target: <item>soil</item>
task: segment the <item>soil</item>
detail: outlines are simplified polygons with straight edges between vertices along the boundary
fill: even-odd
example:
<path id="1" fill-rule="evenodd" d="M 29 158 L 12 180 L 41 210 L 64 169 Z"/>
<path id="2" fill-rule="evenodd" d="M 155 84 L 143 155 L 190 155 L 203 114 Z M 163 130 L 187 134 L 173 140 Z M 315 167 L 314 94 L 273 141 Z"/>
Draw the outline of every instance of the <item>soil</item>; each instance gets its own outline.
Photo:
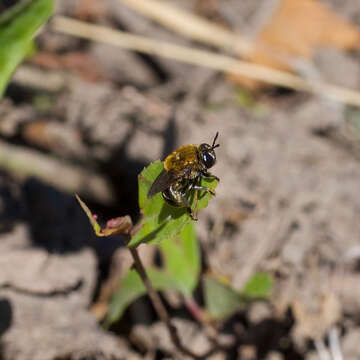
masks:
<path id="1" fill-rule="evenodd" d="M 218 340 L 232 345 L 207 358 L 212 359 L 308 360 L 326 356 L 337 338 L 344 359 L 360 359 L 359 245 L 360 227 L 360 153 L 359 110 L 311 95 L 276 89 L 252 95 L 229 82 L 226 77 L 212 70 L 140 54 L 55 33 L 48 26 L 37 36 L 38 52 L 20 67 L 0 104 L 0 151 L 7 157 L 0 157 L 0 352 L 0 359 L 40 360 L 107 359 L 186 359 L 174 347 L 164 326 L 157 318 L 146 295 L 129 307 L 122 319 L 107 330 L 100 322 L 119 274 L 132 263 L 120 237 L 96 238 L 72 193 L 78 193 L 101 219 L 130 215 L 134 222 L 140 217 L 137 199 L 137 174 L 152 161 L 163 158 L 178 146 L 189 143 L 210 142 L 218 130 L 220 144 L 213 172 L 221 179 L 216 196 L 199 216 L 197 231 L 204 259 L 203 270 L 211 270 L 226 277 L 236 289 L 241 289 L 254 271 L 263 270 L 272 274 L 275 284 L 270 301 L 251 304 L 218 325 Z M 65 1 L 57 2 L 56 14 L 65 14 L 89 21 L 185 45 L 196 45 L 129 10 L 119 0 L 111 0 L 101 3 L 91 0 Z M 267 0 L 219 1 L 186 0 L 173 2 L 251 36 L 257 32 L 259 13 Z M 313 61 L 323 79 L 347 87 L 360 88 L 360 51 L 349 53 L 319 48 Z M 169 313 L 188 347 L 200 353 L 211 345 L 204 330 L 189 314 L 179 298 L 173 294 L 163 294 Z M 359 6 L 356 0 L 327 1 L 336 11 L 360 26 Z M 143 261 L 153 262 L 154 250 L 141 248 Z M 29 71 L 35 80 L 25 82 L 24 73 Z"/>

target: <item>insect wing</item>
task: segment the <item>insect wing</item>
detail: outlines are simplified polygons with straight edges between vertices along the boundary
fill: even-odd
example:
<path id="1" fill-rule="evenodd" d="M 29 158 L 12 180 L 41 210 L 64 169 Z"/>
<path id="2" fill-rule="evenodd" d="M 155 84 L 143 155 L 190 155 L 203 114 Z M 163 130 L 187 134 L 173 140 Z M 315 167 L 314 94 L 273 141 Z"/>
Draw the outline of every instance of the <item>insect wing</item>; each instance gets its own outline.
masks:
<path id="1" fill-rule="evenodd" d="M 163 170 L 155 180 L 152 184 L 149 190 L 147 197 L 150 198 L 159 192 L 161 192 L 168 188 L 172 184 L 176 181 L 176 177 L 173 171 L 169 171 Z"/>
<path id="2" fill-rule="evenodd" d="M 184 168 L 179 171 L 167 171 L 164 169 L 155 180 L 152 184 L 149 190 L 147 197 L 150 198 L 159 192 L 161 192 L 167 189 L 173 184 L 180 179 L 184 177 L 187 177 L 191 172 L 191 167 L 189 166 Z"/>

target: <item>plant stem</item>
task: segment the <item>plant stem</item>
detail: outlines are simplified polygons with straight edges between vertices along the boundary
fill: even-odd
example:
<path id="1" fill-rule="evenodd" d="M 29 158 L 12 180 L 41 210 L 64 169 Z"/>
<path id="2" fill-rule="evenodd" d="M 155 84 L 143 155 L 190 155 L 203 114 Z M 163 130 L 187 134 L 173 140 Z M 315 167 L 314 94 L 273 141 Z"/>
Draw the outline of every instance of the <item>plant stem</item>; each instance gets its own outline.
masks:
<path id="1" fill-rule="evenodd" d="M 212 341 L 215 345 L 205 353 L 201 355 L 196 354 L 183 345 L 178 334 L 176 327 L 171 322 L 167 311 L 160 297 L 153 287 L 138 253 L 137 249 L 129 247 L 129 249 L 134 261 L 135 267 L 145 287 L 153 305 L 160 319 L 166 326 L 173 344 L 179 350 L 184 354 L 193 358 L 194 359 L 205 359 L 207 358 L 224 347 L 219 345 L 213 338 Z M 76 195 L 76 197 L 91 223 L 97 236 L 108 236 L 115 233 L 120 234 L 121 233 L 124 237 L 125 244 L 128 245 L 132 236 L 134 235 L 139 228 L 139 225 L 133 225 L 129 216 L 121 217 L 113 219 L 107 222 L 106 228 L 102 229 L 96 220 L 96 216 L 92 213 L 85 203 Z M 201 310 L 194 301 L 192 308 L 193 308 L 197 316 L 201 318 L 200 314 Z M 204 318 L 202 323 L 205 323 Z"/>
<path id="2" fill-rule="evenodd" d="M 166 326 L 168 328 L 169 334 L 173 343 L 182 353 L 195 359 L 205 359 L 209 356 L 221 349 L 216 346 L 208 351 L 204 354 L 200 355 L 193 352 L 183 345 L 180 339 L 176 328 L 171 322 L 167 311 L 160 297 L 153 287 L 140 258 L 136 248 L 129 248 L 134 261 L 135 267 L 146 288 L 147 292 L 150 297 L 152 303 L 158 315 L 161 320 Z"/>
<path id="3" fill-rule="evenodd" d="M 214 342 L 217 336 L 218 335 L 215 327 L 213 327 L 209 321 L 208 317 L 204 310 L 202 309 L 192 297 L 184 297 L 184 302 L 186 307 L 196 321 L 200 323 L 206 332 L 207 336 Z"/>

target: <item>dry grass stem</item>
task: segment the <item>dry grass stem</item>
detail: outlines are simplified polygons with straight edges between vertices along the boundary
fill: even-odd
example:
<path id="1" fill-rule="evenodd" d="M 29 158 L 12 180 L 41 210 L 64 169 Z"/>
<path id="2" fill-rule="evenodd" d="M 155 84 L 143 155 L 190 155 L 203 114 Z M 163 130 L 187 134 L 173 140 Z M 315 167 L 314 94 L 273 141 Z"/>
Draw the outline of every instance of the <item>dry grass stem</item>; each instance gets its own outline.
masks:
<path id="1" fill-rule="evenodd" d="M 62 161 L 34 150 L 26 149 L 18 146 L 10 145 L 5 142 L 0 142 L 0 167 L 11 173 L 13 176 L 21 181 L 31 177 L 36 177 L 57 188 L 70 194 L 77 193 L 83 194 L 91 199 L 109 204 L 114 200 L 113 192 L 110 185 L 105 178 L 100 175 L 85 169 L 79 166 Z"/>
<path id="2" fill-rule="evenodd" d="M 152 19 L 171 30 L 184 36 L 200 42 L 230 51 L 239 55 L 247 55 L 253 47 L 252 42 L 231 31 L 223 27 L 171 4 L 169 2 L 153 0 L 120 0 L 120 1 L 143 15 Z"/>
<path id="3" fill-rule="evenodd" d="M 274 29 L 280 26 L 275 23 L 271 26 L 273 17 L 281 10 L 283 1 L 277 0 L 267 0 L 258 7 L 252 24 L 253 34 L 246 37 L 242 36 L 237 32 L 215 23 L 214 22 L 173 5 L 166 1 L 152 0 L 119 0 L 132 9 L 171 30 L 186 37 L 217 48 L 228 53 L 245 58 L 254 56 L 260 58 L 261 62 L 254 62 L 269 67 L 272 62 L 272 68 L 284 71 L 291 69 L 296 70 L 296 62 L 304 58 L 309 62 L 308 57 L 300 49 L 304 46 L 303 40 L 307 45 L 308 52 L 311 48 L 311 42 L 305 39 L 293 38 L 290 45 L 285 34 L 281 37 Z M 321 4 L 314 4 L 310 11 L 316 11 L 318 19 L 317 21 L 332 22 L 337 31 L 346 34 L 350 38 L 341 45 L 337 43 L 324 43 L 323 45 L 350 49 L 349 40 L 354 37 L 354 28 L 349 35 L 349 29 L 343 23 L 341 18 L 335 20 L 331 11 Z M 261 36 L 266 26 L 276 41 L 272 43 L 269 38 Z M 311 35 L 315 38 L 319 37 L 319 28 L 314 28 Z M 292 21 L 281 25 L 285 28 L 291 27 Z M 264 55 L 270 62 L 263 62 Z M 279 47 L 279 41 L 285 44 Z M 303 21 L 306 27 L 306 16 Z M 290 34 L 295 29 L 289 29 Z M 298 51 L 293 51 L 294 46 Z M 321 46 L 320 42 L 317 46 Z"/>
<path id="4" fill-rule="evenodd" d="M 329 341 L 329 345 L 333 360 L 343 360 L 344 358 L 341 350 L 339 336 L 339 331 L 334 325 L 329 331 L 329 337 L 328 335 Z"/>
<path id="5" fill-rule="evenodd" d="M 31 88 L 35 88 L 43 91 L 50 92 L 57 92 L 61 90 L 66 86 L 67 78 L 66 73 L 44 71 L 32 66 L 22 64 L 16 71 L 13 76 L 12 81 Z M 46 81 L 43 80 L 46 76 Z"/>
<path id="6" fill-rule="evenodd" d="M 102 26 L 89 24 L 84 22 L 65 17 L 57 16 L 52 23 L 53 29 L 59 32 L 132 50 L 154 55 L 166 57 L 175 60 L 196 65 L 203 66 L 228 73 L 236 73 L 254 79 L 263 81 L 270 84 L 301 91 L 309 92 L 335 100 L 343 103 L 360 107 L 360 93 L 353 90 L 321 82 L 306 80 L 298 76 L 236 59 L 228 56 L 178 45 L 174 45 L 169 43 L 112 29 Z"/>
<path id="7" fill-rule="evenodd" d="M 330 354 L 329 353 L 327 349 L 323 340 L 321 339 L 317 339 L 313 341 L 315 342 L 314 343 L 316 351 L 320 360 L 331 360 Z"/>
<path id="8" fill-rule="evenodd" d="M 294 60 L 294 58 L 271 48 L 267 44 L 254 43 L 253 41 L 241 36 L 240 34 L 199 16 L 163 1 L 153 0 L 119 0 L 136 11 L 149 18 L 156 21 L 163 26 L 173 31 L 186 37 L 204 44 L 213 46 L 231 54 L 244 57 L 249 56 L 255 49 L 260 49 L 269 56 L 275 59 L 280 63 L 290 66 Z M 256 28 L 267 22 L 269 14 L 273 12 L 277 5 L 278 0 L 271 0 L 271 3 L 266 3 L 262 12 L 261 19 L 255 19 L 259 23 Z"/>

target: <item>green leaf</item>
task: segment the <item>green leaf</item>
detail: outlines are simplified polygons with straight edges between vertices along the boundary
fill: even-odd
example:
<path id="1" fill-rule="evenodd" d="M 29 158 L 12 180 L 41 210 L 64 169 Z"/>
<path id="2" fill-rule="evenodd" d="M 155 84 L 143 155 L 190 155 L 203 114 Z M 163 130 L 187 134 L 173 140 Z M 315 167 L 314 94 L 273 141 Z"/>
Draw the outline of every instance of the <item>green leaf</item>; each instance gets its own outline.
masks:
<path id="1" fill-rule="evenodd" d="M 268 273 L 262 272 L 256 272 L 250 279 L 246 284 L 241 294 L 249 299 L 265 299 L 269 297 L 273 287 L 273 281 L 272 277 Z"/>
<path id="2" fill-rule="evenodd" d="M 346 119 L 352 126 L 355 131 L 353 132 L 355 132 L 357 136 L 360 134 L 356 133 L 360 131 L 360 113 L 359 109 L 357 109 L 347 108 L 345 113 Z"/>
<path id="3" fill-rule="evenodd" d="M 211 317 L 216 320 L 218 319 L 222 319 L 229 316 L 242 307 L 244 303 L 239 293 L 234 290 L 231 286 L 225 283 L 218 278 L 212 275 L 206 275 L 204 279 L 204 291 L 205 301 L 206 307 Z"/>
<path id="4" fill-rule="evenodd" d="M 27 2 L 5 12 L 0 18 L 0 99 L 13 72 L 20 63 L 29 53 L 33 47 L 32 39 L 39 28 L 49 17 L 53 10 L 53 0 L 35 0 Z"/>
<path id="5" fill-rule="evenodd" d="M 166 203 L 163 199 L 161 193 L 159 193 L 150 199 L 147 198 L 147 194 L 152 184 L 163 169 L 163 163 L 160 161 L 156 161 L 143 170 L 139 176 L 139 204 L 143 213 L 143 217 L 140 230 L 134 235 L 128 245 L 128 247 L 135 247 L 142 243 L 157 243 L 165 239 L 173 238 L 182 231 L 185 225 L 191 221 L 189 216 L 184 208 L 174 207 Z M 205 208 L 208 204 L 211 195 L 203 192 L 197 203 L 198 210 Z M 213 179 L 202 179 L 200 184 L 214 190 L 218 182 Z M 196 208 L 196 200 L 194 196 L 190 200 L 192 209 Z"/>
<path id="6" fill-rule="evenodd" d="M 120 318 L 123 314 L 126 308 L 137 298 L 146 294 L 146 289 L 140 277 L 135 269 L 128 272 L 122 279 L 120 286 L 114 294 L 112 298 L 107 316 L 105 320 L 105 326 L 107 327 Z M 166 289 L 177 289 L 177 283 L 171 276 L 160 270 L 153 268 L 148 268 L 146 272 L 151 281 L 153 288 L 158 291 Z"/>
<path id="7" fill-rule="evenodd" d="M 175 242 L 174 239 L 166 239 L 161 244 L 160 249 L 164 259 L 164 269 L 160 269 L 150 268 L 146 270 L 154 288 L 157 290 L 177 290 L 185 296 L 190 296 L 197 284 L 201 265 L 199 244 L 196 237 L 194 224 L 191 222 L 185 226 L 182 232 L 177 237 Z M 139 297 L 145 294 L 146 290 L 140 278 L 135 270 L 130 270 L 123 278 L 118 289 L 112 298 L 107 318 L 105 322 L 107 326 L 116 321 L 120 318 L 128 305 Z"/>
<path id="8" fill-rule="evenodd" d="M 196 236 L 194 223 L 192 222 L 186 225 L 183 230 L 175 239 L 171 238 L 165 240 L 159 245 L 164 258 L 166 271 L 170 274 L 177 283 L 177 289 L 186 296 L 190 296 L 197 284 L 201 266 L 200 249 L 198 241 Z"/>
<path id="9" fill-rule="evenodd" d="M 248 303 L 258 300 L 263 300 L 269 297 L 273 287 L 273 280 L 271 276 L 264 272 L 257 272 L 249 280 L 241 293 L 232 288 L 231 286 L 220 279 L 220 278 L 213 275 L 206 275 L 204 281 L 204 291 L 206 307 L 211 317 L 216 320 L 226 318 L 243 307 Z"/>

